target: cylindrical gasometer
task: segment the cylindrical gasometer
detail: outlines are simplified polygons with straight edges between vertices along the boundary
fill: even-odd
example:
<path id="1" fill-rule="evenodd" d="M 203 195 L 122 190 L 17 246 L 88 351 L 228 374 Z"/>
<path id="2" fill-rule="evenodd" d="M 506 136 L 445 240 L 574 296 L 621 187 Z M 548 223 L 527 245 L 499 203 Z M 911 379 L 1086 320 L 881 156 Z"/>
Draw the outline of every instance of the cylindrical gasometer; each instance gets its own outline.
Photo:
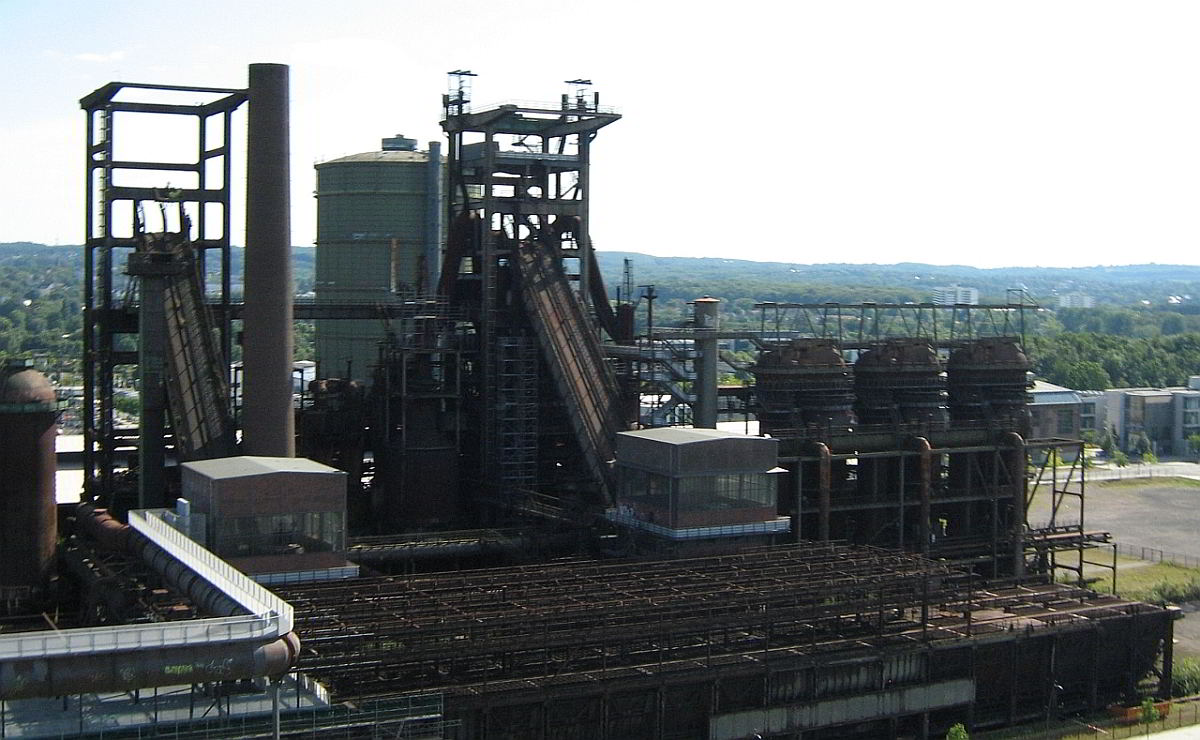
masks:
<path id="1" fill-rule="evenodd" d="M 28 603 L 42 595 L 52 573 L 57 533 L 55 488 L 58 403 L 54 389 L 46 377 L 32 368 L 31 362 L 9 361 L 0 372 L 0 612 Z"/>

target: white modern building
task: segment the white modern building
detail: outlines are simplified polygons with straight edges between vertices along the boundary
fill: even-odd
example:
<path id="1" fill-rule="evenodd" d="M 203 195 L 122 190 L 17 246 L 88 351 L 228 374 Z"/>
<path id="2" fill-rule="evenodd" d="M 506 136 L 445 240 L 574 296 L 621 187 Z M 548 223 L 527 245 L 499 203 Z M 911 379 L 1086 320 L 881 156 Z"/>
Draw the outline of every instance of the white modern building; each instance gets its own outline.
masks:
<path id="1" fill-rule="evenodd" d="M 938 286 L 933 289 L 933 303 L 937 305 L 979 305 L 979 292 L 977 288 L 952 285 L 950 286 Z"/>
<path id="2" fill-rule="evenodd" d="M 1137 435 L 1144 432 L 1154 445 L 1157 454 L 1182 455 L 1188 452 L 1188 436 L 1200 433 L 1200 376 L 1191 376 L 1186 387 L 1147 388 L 1118 388 L 1105 391 L 1106 421 L 1112 427 L 1117 444 L 1124 449 L 1130 447 Z"/>
<path id="3" fill-rule="evenodd" d="M 1058 308 L 1093 308 L 1095 305 L 1095 300 L 1093 296 L 1081 293 L 1066 293 L 1058 296 Z"/>

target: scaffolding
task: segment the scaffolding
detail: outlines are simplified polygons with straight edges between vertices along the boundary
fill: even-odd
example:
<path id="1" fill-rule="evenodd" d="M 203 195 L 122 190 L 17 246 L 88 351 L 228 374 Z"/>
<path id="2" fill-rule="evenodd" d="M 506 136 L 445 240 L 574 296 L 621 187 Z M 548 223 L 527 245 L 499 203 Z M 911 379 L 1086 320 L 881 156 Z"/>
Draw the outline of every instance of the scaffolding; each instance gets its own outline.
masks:
<path id="1" fill-rule="evenodd" d="M 1019 693 L 1055 691 L 1059 708 L 1097 706 L 1133 690 L 1137 678 L 1154 669 L 1169 677 L 1169 656 L 1155 669 L 1174 616 L 1169 611 L 1037 577 L 983 582 L 944 563 L 879 549 L 832 543 L 805 543 L 705 558 L 637 562 L 591 561 L 286 587 L 282 594 L 297 610 L 297 630 L 306 648 L 299 668 L 328 686 L 336 700 L 361 701 L 413 693 L 444 693 L 447 719 L 461 720 L 469 731 L 504 737 L 582 737 L 625 720 L 620 697 L 645 696 L 639 737 L 690 738 L 711 722 L 740 721 L 738 712 L 780 705 L 838 702 L 857 693 L 883 697 L 924 687 L 936 695 L 960 697 L 949 704 L 929 703 L 924 712 L 951 705 L 975 712 L 976 726 L 1017 721 L 1047 705 Z M 691 690 L 703 698 L 663 715 L 664 704 Z M 1126 651 L 1102 651 L 1099 646 L 1118 632 L 1130 636 Z M 1094 671 L 1067 669 L 1079 661 L 1093 661 Z M 1044 662 L 1057 649 L 1059 669 Z"/>
<path id="2" fill-rule="evenodd" d="M 485 416 L 487 422 L 486 457 L 490 468 L 496 472 L 496 481 L 500 490 L 532 489 L 537 485 L 539 400 L 538 393 L 538 347 L 531 337 L 503 336 L 494 338 L 490 354 L 494 370 L 490 375 L 489 395 L 493 400 L 493 412 Z"/>

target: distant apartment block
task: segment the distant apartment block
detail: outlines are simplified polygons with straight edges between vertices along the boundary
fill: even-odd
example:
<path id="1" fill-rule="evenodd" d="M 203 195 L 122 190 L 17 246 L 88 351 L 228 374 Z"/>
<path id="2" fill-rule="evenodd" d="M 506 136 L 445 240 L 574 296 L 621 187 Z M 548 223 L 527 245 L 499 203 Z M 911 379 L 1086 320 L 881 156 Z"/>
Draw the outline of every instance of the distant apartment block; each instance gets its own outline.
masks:
<path id="1" fill-rule="evenodd" d="M 953 286 L 941 286 L 933 288 L 933 303 L 937 305 L 979 305 L 979 293 L 978 288 Z"/>
<path id="2" fill-rule="evenodd" d="M 1120 388 L 1105 390 L 1106 421 L 1114 431 L 1115 440 L 1120 447 L 1128 449 L 1139 434 L 1144 432 L 1154 445 L 1157 455 L 1182 455 L 1188 452 L 1187 437 L 1200 433 L 1200 376 L 1191 376 L 1186 387 L 1146 388 Z"/>
<path id="3" fill-rule="evenodd" d="M 1058 296 L 1058 308 L 1095 308 L 1095 300 L 1093 296 L 1081 293 L 1069 293 L 1067 294 L 1062 294 Z"/>

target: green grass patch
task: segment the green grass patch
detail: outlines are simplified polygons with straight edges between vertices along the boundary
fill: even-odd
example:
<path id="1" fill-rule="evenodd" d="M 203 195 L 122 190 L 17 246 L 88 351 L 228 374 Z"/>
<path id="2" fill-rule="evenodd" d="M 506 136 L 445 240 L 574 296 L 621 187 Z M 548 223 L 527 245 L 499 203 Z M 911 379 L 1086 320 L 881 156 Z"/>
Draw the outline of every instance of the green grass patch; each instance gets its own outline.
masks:
<path id="1" fill-rule="evenodd" d="M 1167 562 L 1161 562 L 1135 568 L 1119 568 L 1117 578 L 1117 590 L 1119 595 L 1128 599 L 1151 602 L 1165 601 L 1175 603 L 1200 599 L 1200 569 L 1183 567 Z"/>
<path id="2" fill-rule="evenodd" d="M 1127 478 L 1116 480 L 1106 480 L 1088 481 L 1088 488 L 1094 487 L 1106 489 L 1162 487 L 1183 488 L 1200 488 L 1200 480 L 1171 476 L 1166 477 L 1149 477 Z"/>

